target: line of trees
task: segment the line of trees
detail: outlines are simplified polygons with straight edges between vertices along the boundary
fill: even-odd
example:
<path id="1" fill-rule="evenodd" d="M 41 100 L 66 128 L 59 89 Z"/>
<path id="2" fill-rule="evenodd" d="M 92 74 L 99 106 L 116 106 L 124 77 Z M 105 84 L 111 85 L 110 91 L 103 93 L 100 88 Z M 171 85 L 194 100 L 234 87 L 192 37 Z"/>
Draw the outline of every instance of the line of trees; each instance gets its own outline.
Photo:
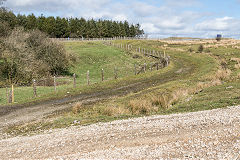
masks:
<path id="1" fill-rule="evenodd" d="M 0 19 L 5 21 L 13 28 L 18 26 L 22 26 L 26 30 L 32 30 L 37 29 L 43 32 L 48 34 L 52 38 L 82 38 L 80 37 L 88 38 L 92 38 L 115 37 L 134 37 L 143 35 L 144 31 L 140 29 L 140 24 L 133 25 L 135 24 L 130 24 L 126 21 L 122 22 L 107 20 L 95 20 L 93 19 L 87 20 L 83 18 L 65 18 L 57 17 L 49 16 L 51 17 L 46 17 L 42 15 L 37 17 L 33 14 L 27 15 L 29 16 L 19 14 L 17 15 L 10 11 L 0 12 Z"/>

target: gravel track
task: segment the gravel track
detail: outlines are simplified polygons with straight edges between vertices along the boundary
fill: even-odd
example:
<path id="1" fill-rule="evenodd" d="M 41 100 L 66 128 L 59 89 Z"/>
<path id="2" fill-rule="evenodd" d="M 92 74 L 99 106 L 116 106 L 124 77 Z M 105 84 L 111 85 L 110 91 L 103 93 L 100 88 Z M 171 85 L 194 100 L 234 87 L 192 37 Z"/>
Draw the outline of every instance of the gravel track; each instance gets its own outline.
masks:
<path id="1" fill-rule="evenodd" d="M 148 117 L 138 118 L 126 120 L 122 120 L 106 123 L 100 123 L 87 126 L 69 127 L 71 128 L 52 130 L 40 135 L 36 135 L 28 137 L 16 137 L 3 140 L 0 140 L 0 155 L 1 159 L 85 159 L 176 159 L 223 159 L 236 160 L 240 159 L 240 106 L 226 108 L 200 112 Z"/>

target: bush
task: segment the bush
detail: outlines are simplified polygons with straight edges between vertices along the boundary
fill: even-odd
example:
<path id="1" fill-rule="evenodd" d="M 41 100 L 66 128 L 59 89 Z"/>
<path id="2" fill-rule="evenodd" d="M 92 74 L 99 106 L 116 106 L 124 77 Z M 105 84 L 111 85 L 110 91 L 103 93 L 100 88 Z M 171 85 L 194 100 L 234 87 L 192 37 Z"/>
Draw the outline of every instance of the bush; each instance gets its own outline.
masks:
<path id="1" fill-rule="evenodd" d="M 10 30 L 10 28 L 9 24 L 3 21 L 0 21 L 0 37 L 5 37 L 9 34 Z"/>
<path id="2" fill-rule="evenodd" d="M 201 53 L 203 52 L 204 48 L 202 44 L 198 47 L 198 52 Z"/>
<path id="3" fill-rule="evenodd" d="M 39 79 L 40 78 L 49 77 L 49 75 L 63 75 L 68 73 L 68 69 L 75 57 L 65 52 L 64 46 L 59 43 L 50 39 L 44 34 L 37 30 L 28 32 L 25 32 L 23 28 L 14 28 L 8 36 L 1 39 L 0 43 L 1 47 L 0 58 L 0 74 L 3 79 L 7 79 L 8 83 L 21 84 L 31 84 L 33 78 Z"/>
<path id="4" fill-rule="evenodd" d="M 193 52 L 194 50 L 191 48 L 188 49 L 189 52 Z"/>

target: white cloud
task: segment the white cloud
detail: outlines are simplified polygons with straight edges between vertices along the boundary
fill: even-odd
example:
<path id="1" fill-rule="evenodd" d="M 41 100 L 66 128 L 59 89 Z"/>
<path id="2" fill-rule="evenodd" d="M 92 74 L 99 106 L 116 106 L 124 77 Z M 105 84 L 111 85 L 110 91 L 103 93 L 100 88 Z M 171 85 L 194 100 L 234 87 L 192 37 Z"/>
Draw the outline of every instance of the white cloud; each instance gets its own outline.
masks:
<path id="1" fill-rule="evenodd" d="M 164 0 L 165 2 L 168 6 L 179 7 L 187 7 L 191 6 L 200 5 L 200 4 L 198 0 Z"/>
<path id="2" fill-rule="evenodd" d="M 7 0 L 6 6 L 18 13 L 42 13 L 45 15 L 50 15 L 67 17 L 71 16 L 74 17 L 83 17 L 88 19 L 92 18 L 97 19 L 110 19 L 118 21 L 128 20 L 131 23 L 140 23 L 145 31 L 145 33 L 166 35 L 193 36 L 213 35 L 217 32 L 222 31 L 228 32 L 240 30 L 240 20 L 233 17 L 211 18 L 215 16 L 210 12 L 207 13 L 184 8 L 191 6 L 192 8 L 201 6 L 200 0 L 162 0 L 161 6 L 154 1 L 131 0 L 131 1 L 124 0 L 120 1 L 116 0 L 40 0 Z"/>
<path id="3" fill-rule="evenodd" d="M 152 5 L 146 4 L 148 3 L 140 2 L 135 2 L 130 5 L 131 7 L 131 8 L 136 15 L 142 17 L 147 17 L 152 16 L 158 12 L 159 12 L 159 8 Z"/>
<path id="4" fill-rule="evenodd" d="M 63 13 L 67 11 L 73 12 L 77 10 L 88 10 L 89 7 L 92 10 L 100 9 L 105 5 L 111 2 L 111 0 L 8 0 L 6 3 L 6 5 L 13 9 L 13 10 L 18 12 L 25 11 L 32 11 L 32 12 L 36 11 L 40 11 L 45 12 L 45 11 L 56 12 L 63 12 Z"/>
<path id="5" fill-rule="evenodd" d="M 210 20 L 204 21 L 200 23 L 199 22 L 196 26 L 196 29 L 204 31 L 231 31 L 229 30 L 235 31 L 240 29 L 240 20 L 236 19 L 232 17 L 225 17 L 221 18 L 218 18 Z"/>
<path id="6" fill-rule="evenodd" d="M 143 23 L 142 26 L 143 29 L 149 33 L 152 33 L 150 34 L 155 33 L 159 33 L 160 31 L 161 30 L 152 23 Z"/>

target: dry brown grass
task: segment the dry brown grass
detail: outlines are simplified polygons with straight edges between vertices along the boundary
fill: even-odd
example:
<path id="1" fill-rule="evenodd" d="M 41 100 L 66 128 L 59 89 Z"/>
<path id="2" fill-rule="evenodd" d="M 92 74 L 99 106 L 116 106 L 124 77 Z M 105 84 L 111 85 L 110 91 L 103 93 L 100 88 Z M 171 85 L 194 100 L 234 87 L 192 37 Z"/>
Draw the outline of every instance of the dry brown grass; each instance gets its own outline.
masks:
<path id="1" fill-rule="evenodd" d="M 184 97 L 187 97 L 189 94 L 189 90 L 187 89 L 179 89 L 175 91 L 171 94 L 171 98 L 170 103 L 171 105 L 175 103 Z"/>
<path id="2" fill-rule="evenodd" d="M 238 63 L 234 65 L 235 70 L 236 69 L 240 69 L 240 58 L 231 58 L 231 61 L 237 62 Z"/>
<path id="3" fill-rule="evenodd" d="M 129 104 L 128 108 L 129 106 L 129 110 L 133 113 L 131 114 L 138 114 L 136 115 L 143 114 L 148 114 L 152 112 L 156 112 L 158 109 L 158 107 L 152 105 L 151 101 L 147 100 L 135 99 L 134 100 L 130 100 Z"/>
<path id="4" fill-rule="evenodd" d="M 234 62 L 240 63 L 240 58 L 231 58 L 231 61 L 236 61 Z"/>
<path id="5" fill-rule="evenodd" d="M 240 73 L 237 74 L 237 79 L 240 79 Z"/>
<path id="6" fill-rule="evenodd" d="M 236 64 L 234 66 L 235 69 L 240 69 L 240 63 Z"/>
<path id="7" fill-rule="evenodd" d="M 151 96 L 151 101 L 153 105 L 160 106 L 164 108 L 168 108 L 169 106 L 169 102 L 170 96 L 166 94 L 163 94 L 156 96 L 157 95 Z"/>
<path id="8" fill-rule="evenodd" d="M 159 96 L 152 96 L 151 100 L 154 105 L 159 105 L 164 108 L 168 108 L 180 101 L 189 96 L 190 95 L 197 93 L 201 91 L 205 88 L 207 88 L 213 86 L 221 85 L 222 83 L 220 79 L 216 79 L 206 82 L 199 82 L 196 86 L 196 87 L 186 89 L 184 88 L 178 89 L 174 91 L 170 94 L 163 94 Z"/>
<path id="9" fill-rule="evenodd" d="M 108 106 L 107 106 L 103 108 L 101 112 L 102 112 L 103 115 L 112 116 L 122 115 L 125 114 L 129 114 L 129 110 L 123 107 Z"/>
<path id="10" fill-rule="evenodd" d="M 223 82 L 219 79 L 214 79 L 214 80 L 206 82 L 200 82 L 196 85 L 197 86 L 189 90 L 190 95 L 191 94 L 195 94 L 201 91 L 206 88 L 213 86 L 221 85 L 222 83 Z"/>
<path id="11" fill-rule="evenodd" d="M 188 96 L 189 92 L 187 89 L 179 89 L 174 91 L 170 94 L 163 94 L 156 96 L 151 96 L 151 100 L 152 104 L 157 106 L 161 106 L 161 107 L 166 109 L 170 107 L 176 103 L 181 99 Z"/>
<path id="12" fill-rule="evenodd" d="M 210 77 L 207 78 L 211 81 L 215 81 L 222 80 L 220 81 L 224 80 L 228 80 L 232 72 L 230 69 L 221 69 L 217 70 L 217 71 L 215 75 L 208 76 Z"/>
<path id="13" fill-rule="evenodd" d="M 76 103 L 72 108 L 72 112 L 75 114 L 78 114 L 83 108 L 83 106 L 81 102 Z"/>
<path id="14" fill-rule="evenodd" d="M 208 82 L 199 82 L 197 85 L 195 90 L 201 90 L 205 88 L 207 88 L 213 86 L 221 85 L 222 83 L 220 79 L 216 79 Z"/>

